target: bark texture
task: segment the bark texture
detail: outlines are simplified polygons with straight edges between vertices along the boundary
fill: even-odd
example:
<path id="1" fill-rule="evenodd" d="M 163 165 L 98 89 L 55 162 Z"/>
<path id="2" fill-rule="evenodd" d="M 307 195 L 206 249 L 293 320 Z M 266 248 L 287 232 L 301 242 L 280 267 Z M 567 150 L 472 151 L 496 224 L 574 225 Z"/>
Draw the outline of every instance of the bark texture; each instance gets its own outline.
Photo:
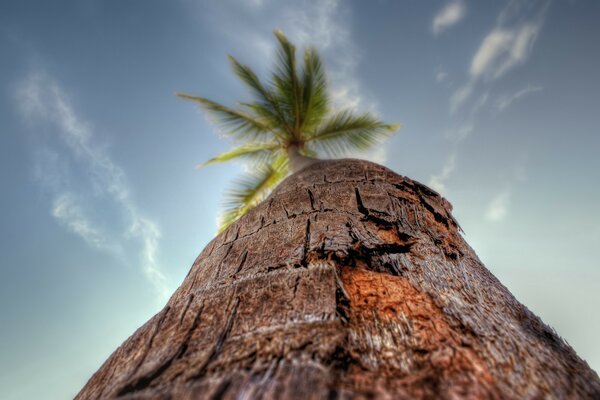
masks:
<path id="1" fill-rule="evenodd" d="M 285 180 L 267 200 L 213 240 L 200 254 L 186 278 L 165 307 L 118 348 L 80 392 L 77 399 L 121 398 L 125 399 L 342 398 L 437 399 L 482 398 L 501 399 L 600 398 L 600 379 L 551 328 L 516 300 L 484 266 L 463 239 L 447 201 L 425 186 L 367 161 L 341 160 L 316 163 Z"/>

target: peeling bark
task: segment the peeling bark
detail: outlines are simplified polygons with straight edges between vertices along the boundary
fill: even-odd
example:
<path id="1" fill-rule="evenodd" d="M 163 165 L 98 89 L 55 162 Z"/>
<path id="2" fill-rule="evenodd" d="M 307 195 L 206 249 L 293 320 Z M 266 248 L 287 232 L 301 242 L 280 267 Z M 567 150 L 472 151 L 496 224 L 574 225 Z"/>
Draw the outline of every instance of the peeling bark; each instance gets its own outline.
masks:
<path id="1" fill-rule="evenodd" d="M 343 160 L 316 163 L 285 180 L 269 198 L 213 240 L 203 251 L 165 308 L 140 328 L 115 351 L 81 391 L 76 399 L 120 398 L 124 399 L 345 398 L 441 399 L 476 398 L 507 399 L 600 398 L 600 381 L 596 373 L 550 328 L 514 298 L 484 266 L 464 240 L 447 201 L 425 186 L 367 161 Z"/>

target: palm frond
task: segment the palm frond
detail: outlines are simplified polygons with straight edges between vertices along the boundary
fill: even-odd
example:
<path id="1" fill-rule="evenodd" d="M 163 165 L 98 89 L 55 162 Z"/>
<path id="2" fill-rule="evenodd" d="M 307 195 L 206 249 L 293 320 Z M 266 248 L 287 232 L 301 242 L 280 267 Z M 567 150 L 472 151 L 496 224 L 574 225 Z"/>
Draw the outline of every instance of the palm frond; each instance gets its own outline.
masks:
<path id="1" fill-rule="evenodd" d="M 307 48 L 304 53 L 304 60 L 302 82 L 301 127 L 304 132 L 313 130 L 318 125 L 329 110 L 329 98 L 327 94 L 327 84 L 325 75 L 320 58 L 315 48 Z"/>
<path id="2" fill-rule="evenodd" d="M 249 103 L 261 108 L 261 116 L 262 116 L 272 121 L 274 125 L 278 125 L 283 128 L 285 128 L 286 122 L 285 116 L 280 104 L 276 99 L 276 96 L 266 87 L 262 84 L 260 80 L 251 68 L 242 64 L 236 59 L 230 55 L 228 57 L 234 72 L 252 91 L 258 99 L 258 101 L 254 103 Z"/>
<path id="3" fill-rule="evenodd" d="M 255 116 L 241 110 L 232 109 L 213 101 L 202 97 L 181 93 L 177 93 L 178 97 L 196 102 L 206 111 L 217 118 L 217 122 L 226 129 L 226 134 L 240 138 L 254 138 L 266 134 L 274 134 L 274 127 L 269 120 Z"/>
<path id="4" fill-rule="evenodd" d="M 281 144 L 270 142 L 272 143 L 258 143 L 242 145 L 231 150 L 220 154 L 197 166 L 198 168 L 223 162 L 238 158 L 250 158 L 256 162 L 264 162 L 268 157 L 272 155 L 275 150 L 281 147 Z"/>
<path id="5" fill-rule="evenodd" d="M 297 70 L 296 61 L 296 51 L 295 47 L 282 32 L 276 30 L 274 33 L 280 45 L 277 55 L 278 61 L 275 72 L 272 79 L 277 93 L 277 101 L 282 105 L 282 110 L 286 116 L 286 120 L 293 128 L 292 133 L 297 135 L 300 127 L 301 91 Z"/>
<path id="6" fill-rule="evenodd" d="M 239 102 L 239 105 L 258 117 L 263 118 L 269 121 L 273 128 L 273 133 L 279 138 L 284 141 L 291 137 L 291 128 L 289 125 L 281 123 L 279 117 L 273 115 L 272 110 L 269 109 L 269 107 L 261 103 L 257 102 L 250 103 L 246 102 Z M 255 139 L 260 140 L 260 137 Z"/>
<path id="7" fill-rule="evenodd" d="M 287 174 L 288 169 L 287 164 L 287 157 L 281 155 L 273 160 L 272 164 L 267 164 L 257 165 L 255 169 L 249 174 L 238 181 L 235 188 L 228 190 L 225 194 L 226 199 L 224 203 L 226 209 L 221 215 L 219 219 L 219 232 L 221 232 L 238 219 L 265 199 L 272 190 Z"/>
<path id="8" fill-rule="evenodd" d="M 338 113 L 329 118 L 323 125 L 307 135 L 306 143 L 309 147 L 315 150 L 320 150 L 331 156 L 340 156 L 351 150 L 364 150 L 380 143 L 400 127 L 399 125 L 393 125 L 384 123 L 370 113 L 366 113 L 359 115 L 354 115 L 349 111 L 346 110 Z"/>

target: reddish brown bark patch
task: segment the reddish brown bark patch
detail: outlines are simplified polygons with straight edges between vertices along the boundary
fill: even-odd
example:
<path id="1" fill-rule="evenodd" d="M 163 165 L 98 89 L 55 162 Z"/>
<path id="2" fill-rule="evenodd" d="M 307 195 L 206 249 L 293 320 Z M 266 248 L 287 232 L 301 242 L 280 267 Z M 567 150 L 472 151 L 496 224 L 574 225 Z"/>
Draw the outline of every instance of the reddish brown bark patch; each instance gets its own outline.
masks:
<path id="1" fill-rule="evenodd" d="M 485 362 L 473 351 L 461 332 L 450 326 L 446 320 L 447 316 L 434 304 L 430 296 L 415 289 L 406 278 L 367 270 L 360 266 L 356 268 L 341 268 L 341 278 L 350 303 L 349 312 L 350 325 L 356 324 L 360 329 L 350 335 L 358 338 L 371 337 L 370 346 L 356 349 L 355 355 L 360 359 L 367 359 L 362 368 L 372 369 L 377 366 L 378 374 L 398 377 L 403 390 L 416 398 L 438 394 L 444 385 L 442 392 L 454 394 L 463 398 L 490 398 L 499 397 L 494 389 L 495 383 Z M 355 340 L 355 344 L 369 342 L 362 340 Z M 370 362 L 374 360 L 380 360 L 375 364 Z"/>

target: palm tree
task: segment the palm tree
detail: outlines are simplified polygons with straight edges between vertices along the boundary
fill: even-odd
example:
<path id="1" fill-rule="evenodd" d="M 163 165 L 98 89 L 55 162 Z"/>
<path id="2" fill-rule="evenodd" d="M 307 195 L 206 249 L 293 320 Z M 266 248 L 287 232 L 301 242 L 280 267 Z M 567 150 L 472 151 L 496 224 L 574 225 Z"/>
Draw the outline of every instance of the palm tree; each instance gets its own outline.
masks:
<path id="1" fill-rule="evenodd" d="M 328 92 L 327 82 L 321 60 L 315 48 L 305 48 L 302 67 L 298 66 L 295 47 L 281 31 L 274 31 L 279 47 L 277 53 L 277 63 L 268 84 L 263 84 L 252 69 L 229 56 L 234 72 L 250 89 L 255 100 L 251 102 L 241 102 L 237 108 L 230 108 L 203 97 L 178 92 L 179 97 L 196 102 L 206 111 L 213 116 L 224 129 L 225 134 L 233 138 L 238 146 L 207 161 L 202 166 L 243 158 L 251 162 L 251 172 L 239 181 L 237 187 L 227 192 L 226 209 L 220 220 L 220 232 L 262 201 L 283 178 L 313 163 L 318 156 L 339 157 L 351 150 L 364 150 L 379 143 L 398 129 L 399 125 L 386 124 L 370 113 L 355 114 L 350 110 L 333 110 Z"/>

